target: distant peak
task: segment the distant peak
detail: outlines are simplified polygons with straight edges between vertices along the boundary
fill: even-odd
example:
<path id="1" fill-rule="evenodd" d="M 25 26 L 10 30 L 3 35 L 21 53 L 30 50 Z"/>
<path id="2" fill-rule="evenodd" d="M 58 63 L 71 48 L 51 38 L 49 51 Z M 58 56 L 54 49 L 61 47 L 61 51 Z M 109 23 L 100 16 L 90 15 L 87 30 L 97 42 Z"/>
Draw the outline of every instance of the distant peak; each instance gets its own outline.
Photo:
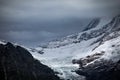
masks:
<path id="1" fill-rule="evenodd" d="M 99 23 L 100 22 L 100 18 L 96 18 L 92 20 L 86 27 L 83 31 L 86 31 L 96 27 Z"/>

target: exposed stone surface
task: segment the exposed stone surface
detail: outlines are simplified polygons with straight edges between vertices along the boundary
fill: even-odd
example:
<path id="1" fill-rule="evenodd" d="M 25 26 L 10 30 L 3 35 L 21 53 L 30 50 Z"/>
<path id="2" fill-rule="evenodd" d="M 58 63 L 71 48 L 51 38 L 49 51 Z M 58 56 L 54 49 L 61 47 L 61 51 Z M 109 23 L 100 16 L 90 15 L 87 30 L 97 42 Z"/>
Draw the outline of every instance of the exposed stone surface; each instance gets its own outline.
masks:
<path id="1" fill-rule="evenodd" d="M 86 76 L 86 79 L 89 80 L 120 80 L 120 59 L 118 62 L 114 62 L 110 60 L 109 61 L 105 60 L 101 60 L 99 61 L 95 61 L 95 62 L 88 65 L 83 68 L 81 68 L 77 70 L 76 71 L 77 74 L 81 75 Z"/>
<path id="2" fill-rule="evenodd" d="M 89 55 L 83 58 L 78 59 L 80 60 L 74 59 L 73 58 L 72 63 L 75 64 L 79 64 L 80 66 L 80 68 L 84 68 L 85 65 L 93 61 L 98 59 L 102 56 L 103 56 L 105 52 L 103 51 L 102 51 L 99 53 L 96 52 L 95 54 Z"/>
<path id="3" fill-rule="evenodd" d="M 59 80 L 59 79 L 55 74 L 53 71 L 53 70 L 46 66 L 42 64 L 38 61 L 34 59 L 30 53 L 25 49 L 19 46 L 15 46 L 12 44 L 8 42 L 6 45 L 0 44 L 0 80 Z"/>

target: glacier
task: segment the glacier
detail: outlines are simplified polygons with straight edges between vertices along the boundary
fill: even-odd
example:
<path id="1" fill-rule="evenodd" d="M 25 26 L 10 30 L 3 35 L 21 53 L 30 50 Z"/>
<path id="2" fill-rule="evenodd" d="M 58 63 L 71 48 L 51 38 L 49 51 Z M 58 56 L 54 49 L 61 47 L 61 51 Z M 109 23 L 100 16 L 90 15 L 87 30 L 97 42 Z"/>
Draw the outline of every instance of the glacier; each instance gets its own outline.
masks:
<path id="1" fill-rule="evenodd" d="M 114 61 L 116 61 L 120 59 L 120 55 L 119 51 L 120 47 L 118 47 L 118 43 L 120 46 L 120 16 L 117 16 L 113 18 L 105 18 L 98 20 L 99 19 L 95 19 L 85 28 L 89 28 L 82 31 L 82 32 L 70 35 L 59 40 L 49 42 L 46 46 L 42 47 L 38 47 L 33 49 L 27 49 L 30 51 L 34 58 L 35 58 L 41 61 L 41 63 L 42 63 L 52 68 L 57 74 L 61 79 L 68 80 L 85 80 L 85 77 L 79 75 L 74 72 L 75 69 L 79 68 L 79 65 L 77 64 L 72 64 L 72 60 L 75 59 L 79 59 L 84 57 L 88 55 L 91 55 L 97 52 L 105 51 L 105 54 L 97 60 L 102 59 L 100 58 L 107 59 L 111 59 Z M 98 24 L 94 27 L 90 27 L 91 25 L 95 25 L 93 24 Z M 92 62 L 85 65 L 87 65 L 93 63 L 94 63 L 94 61 Z M 37 53 L 39 52 L 43 52 L 43 54 Z M 113 45 L 115 45 L 115 47 L 110 47 Z"/>

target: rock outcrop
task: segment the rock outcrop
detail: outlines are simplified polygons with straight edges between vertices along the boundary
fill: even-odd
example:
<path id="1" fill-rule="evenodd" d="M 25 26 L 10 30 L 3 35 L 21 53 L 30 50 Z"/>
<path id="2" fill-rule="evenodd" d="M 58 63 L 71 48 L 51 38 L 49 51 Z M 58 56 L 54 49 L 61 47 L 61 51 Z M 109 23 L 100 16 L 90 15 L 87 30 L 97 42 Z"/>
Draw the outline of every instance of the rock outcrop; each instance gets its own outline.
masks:
<path id="1" fill-rule="evenodd" d="M 98 54 L 94 54 L 90 56 L 88 56 L 85 58 L 83 59 L 82 57 L 82 61 L 80 58 L 80 60 L 76 60 L 76 63 L 80 65 L 80 68 L 74 72 L 78 73 L 76 74 L 82 75 L 86 77 L 86 80 L 120 80 L 120 60 L 119 60 L 116 62 L 115 62 L 111 60 L 107 60 L 100 58 L 102 59 L 99 59 L 103 53 L 103 51 L 101 55 L 100 53 Z M 82 62 L 82 66 L 81 68 L 81 64 Z"/>
<path id="2" fill-rule="evenodd" d="M 83 58 L 81 58 L 77 60 L 78 59 L 73 59 L 72 62 L 74 64 L 79 64 L 80 69 L 81 68 L 85 68 L 83 67 L 85 66 L 89 63 L 98 59 L 106 53 L 103 51 L 102 51 L 99 53 L 96 52 L 95 54 L 89 55 Z"/>
<path id="3" fill-rule="evenodd" d="M 0 80 L 59 80 L 59 79 L 55 74 L 53 70 L 46 66 L 42 64 L 37 60 L 33 58 L 31 54 L 25 49 L 19 46 L 15 46 L 12 44 L 8 42 L 8 43 L 4 45 L 5 44 L 0 44 Z"/>

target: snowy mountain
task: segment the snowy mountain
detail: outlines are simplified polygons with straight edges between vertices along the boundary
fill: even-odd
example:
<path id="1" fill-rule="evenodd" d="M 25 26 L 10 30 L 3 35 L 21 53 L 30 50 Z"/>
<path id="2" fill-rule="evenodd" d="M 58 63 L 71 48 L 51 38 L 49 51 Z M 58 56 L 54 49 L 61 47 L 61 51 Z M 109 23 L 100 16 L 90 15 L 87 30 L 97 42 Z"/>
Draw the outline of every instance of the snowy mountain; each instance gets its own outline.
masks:
<path id="1" fill-rule="evenodd" d="M 72 64 L 72 60 L 74 59 L 78 60 L 82 58 L 84 59 L 82 60 L 86 59 L 86 56 L 91 55 L 98 53 L 104 52 L 104 54 L 100 56 L 97 54 L 99 56 L 91 61 L 87 62 L 86 63 L 84 66 L 90 65 L 88 64 L 93 63 L 97 60 L 105 59 L 106 60 L 111 60 L 117 62 L 120 58 L 119 54 L 120 32 L 120 16 L 117 16 L 113 18 L 107 18 L 95 19 L 88 24 L 88 25 L 82 32 L 75 34 L 70 35 L 59 40 L 49 42 L 46 46 L 42 47 L 38 47 L 34 49 L 29 49 L 33 56 L 35 58 L 41 61 L 42 63 L 47 65 L 56 71 L 60 77 L 66 80 L 68 79 L 73 80 L 84 80 L 85 77 L 79 75 L 74 72 L 75 69 L 79 68 L 79 65 L 77 64 Z M 97 56 L 93 56 L 93 58 L 95 57 Z M 41 53 L 42 51 L 42 54 L 38 54 Z"/>
<path id="2" fill-rule="evenodd" d="M 119 37 L 106 41 L 105 43 L 101 45 L 93 51 L 91 55 L 88 55 L 79 59 L 74 59 L 74 64 L 78 64 L 80 65 L 79 69 L 75 70 L 76 73 L 80 75 L 86 76 L 86 79 L 89 80 L 120 80 L 120 35 Z M 81 66 L 82 63 L 82 68 Z"/>

